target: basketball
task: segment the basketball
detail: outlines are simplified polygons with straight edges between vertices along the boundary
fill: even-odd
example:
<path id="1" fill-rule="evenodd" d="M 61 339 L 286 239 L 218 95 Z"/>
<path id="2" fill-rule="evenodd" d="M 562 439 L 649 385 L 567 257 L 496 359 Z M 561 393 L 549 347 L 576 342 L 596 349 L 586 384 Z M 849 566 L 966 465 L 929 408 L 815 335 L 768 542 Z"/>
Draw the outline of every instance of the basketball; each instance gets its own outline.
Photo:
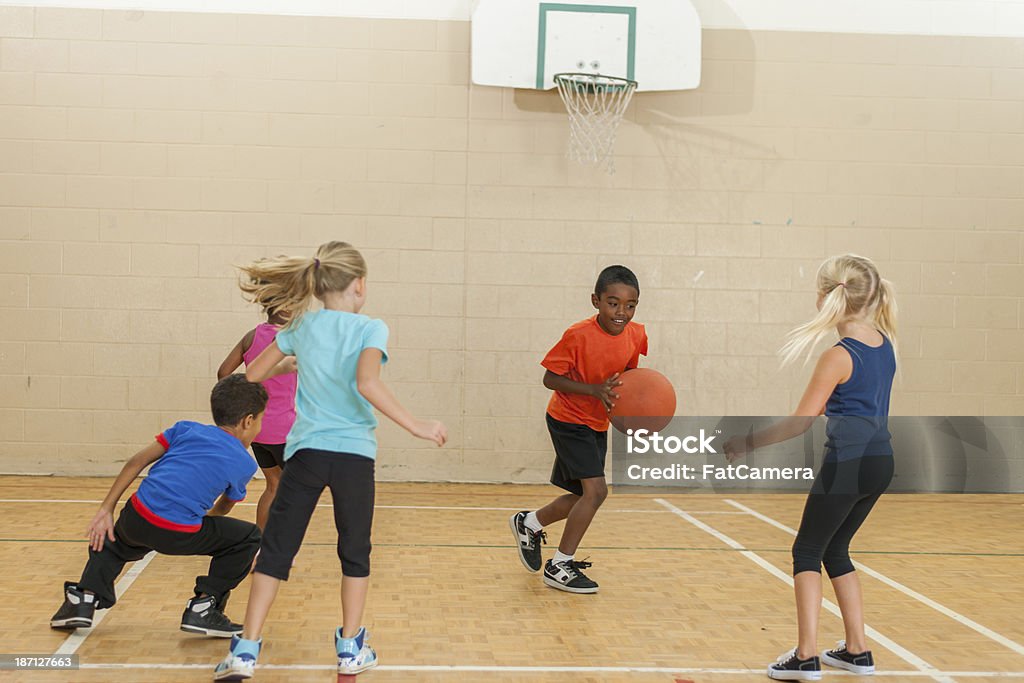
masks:
<path id="1" fill-rule="evenodd" d="M 619 431 L 625 433 L 627 429 L 646 429 L 650 431 L 660 431 L 668 425 L 674 415 L 676 406 L 676 396 L 674 388 L 666 377 L 653 369 L 639 368 L 626 371 L 619 378 L 622 383 L 615 391 L 619 396 L 611 413 L 611 422 Z"/>

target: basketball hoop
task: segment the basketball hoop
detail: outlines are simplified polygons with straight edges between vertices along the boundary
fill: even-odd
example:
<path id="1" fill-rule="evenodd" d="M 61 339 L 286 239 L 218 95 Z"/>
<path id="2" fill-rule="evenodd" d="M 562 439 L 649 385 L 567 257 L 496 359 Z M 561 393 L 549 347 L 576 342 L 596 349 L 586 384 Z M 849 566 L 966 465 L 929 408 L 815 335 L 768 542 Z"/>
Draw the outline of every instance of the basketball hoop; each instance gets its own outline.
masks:
<path id="1" fill-rule="evenodd" d="M 638 83 L 629 79 L 586 73 L 557 73 L 552 76 L 569 114 L 570 128 L 568 158 L 583 164 L 604 165 L 609 175 L 614 173 L 614 147 L 617 130 Z"/>

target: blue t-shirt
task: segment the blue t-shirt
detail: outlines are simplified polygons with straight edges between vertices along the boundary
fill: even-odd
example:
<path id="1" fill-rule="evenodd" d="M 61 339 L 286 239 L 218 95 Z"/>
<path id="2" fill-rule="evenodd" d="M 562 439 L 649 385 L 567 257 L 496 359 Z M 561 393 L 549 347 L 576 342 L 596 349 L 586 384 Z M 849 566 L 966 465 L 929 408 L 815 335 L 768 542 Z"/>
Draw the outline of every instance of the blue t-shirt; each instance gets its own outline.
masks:
<path id="1" fill-rule="evenodd" d="M 240 440 L 218 427 L 189 421 L 180 421 L 156 437 L 167 450 L 164 455 L 154 463 L 134 497 L 144 508 L 136 510 L 152 523 L 160 527 L 181 531 L 197 531 L 202 523 L 202 519 L 221 494 L 236 502 L 245 498 L 247 485 L 257 470 L 256 463 Z"/>
<path id="2" fill-rule="evenodd" d="M 348 312 L 324 309 L 304 315 L 295 326 L 284 329 L 277 334 L 276 343 L 283 353 L 296 356 L 298 367 L 298 386 L 295 399 L 296 419 L 288 435 L 284 456 L 286 460 L 301 449 L 315 449 L 355 454 L 375 459 L 377 447 L 375 432 L 377 421 L 370 403 L 357 391 L 357 360 L 365 348 L 379 349 L 383 354 L 383 362 L 387 360 L 388 328 L 383 321 Z"/>

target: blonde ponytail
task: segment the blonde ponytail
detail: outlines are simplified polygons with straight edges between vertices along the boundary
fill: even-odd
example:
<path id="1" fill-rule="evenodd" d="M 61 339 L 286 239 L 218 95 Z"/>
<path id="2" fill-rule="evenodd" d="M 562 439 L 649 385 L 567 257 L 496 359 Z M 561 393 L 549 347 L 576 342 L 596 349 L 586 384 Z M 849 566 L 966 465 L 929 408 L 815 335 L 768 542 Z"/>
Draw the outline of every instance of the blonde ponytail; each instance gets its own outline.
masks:
<path id="1" fill-rule="evenodd" d="M 850 254 L 828 258 L 820 267 L 816 277 L 816 285 L 821 304 L 819 311 L 812 320 L 793 329 L 787 336 L 786 342 L 780 350 L 784 365 L 792 362 L 803 356 L 806 363 L 817 344 L 844 320 L 862 314 L 883 334 L 889 339 L 895 350 L 897 346 L 896 333 L 896 306 L 893 287 L 889 282 L 881 278 L 874 263 L 868 258 Z"/>
<path id="2" fill-rule="evenodd" d="M 894 287 L 890 281 L 881 278 L 879 284 L 879 296 L 874 311 L 874 322 L 877 329 L 889 339 L 898 358 L 897 325 L 898 308 L 896 303 Z"/>
<path id="3" fill-rule="evenodd" d="M 289 326 L 294 325 L 311 306 L 314 297 L 321 297 L 328 292 L 345 290 L 353 280 L 366 276 L 367 270 L 365 261 L 360 253 L 347 242 L 334 241 L 320 245 L 314 258 L 286 256 L 262 259 L 240 269 L 243 277 L 238 285 L 249 300 L 260 305 L 265 309 L 277 312 L 288 321 Z"/>
<path id="4" fill-rule="evenodd" d="M 845 286 L 836 285 L 824 297 L 819 311 L 813 319 L 791 330 L 787 335 L 786 341 L 780 351 L 783 358 L 783 365 L 788 364 L 806 354 L 804 361 L 806 363 L 815 346 L 827 335 L 835 330 L 837 326 L 845 316 L 848 305 Z"/>

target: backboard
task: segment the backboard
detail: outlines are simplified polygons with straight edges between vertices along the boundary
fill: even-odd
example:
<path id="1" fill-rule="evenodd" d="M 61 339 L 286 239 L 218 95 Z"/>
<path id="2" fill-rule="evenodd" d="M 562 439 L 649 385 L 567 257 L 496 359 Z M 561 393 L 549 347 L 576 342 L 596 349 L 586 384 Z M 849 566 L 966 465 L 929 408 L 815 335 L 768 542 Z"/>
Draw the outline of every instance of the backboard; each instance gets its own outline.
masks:
<path id="1" fill-rule="evenodd" d="M 598 73 L 638 81 L 638 91 L 695 89 L 700 83 L 701 26 L 698 14 L 688 0 L 590 0 L 586 2 L 546 2 L 539 0 L 479 0 L 472 14 L 472 79 L 475 84 L 518 88 L 549 89 L 554 87 L 553 75 L 562 72 Z"/>

